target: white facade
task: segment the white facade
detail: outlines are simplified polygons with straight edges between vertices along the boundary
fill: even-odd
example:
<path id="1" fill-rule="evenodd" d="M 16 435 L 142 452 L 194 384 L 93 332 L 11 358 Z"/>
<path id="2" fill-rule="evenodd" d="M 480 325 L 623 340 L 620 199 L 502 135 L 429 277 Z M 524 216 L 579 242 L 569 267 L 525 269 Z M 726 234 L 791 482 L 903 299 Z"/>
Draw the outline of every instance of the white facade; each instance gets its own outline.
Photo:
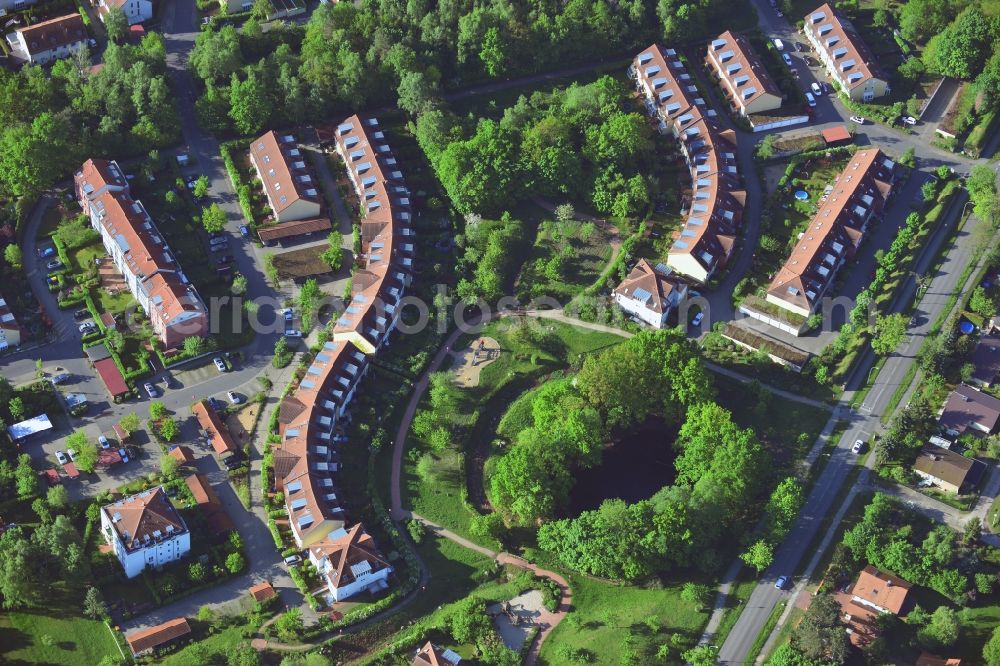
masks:
<path id="1" fill-rule="evenodd" d="M 320 574 L 326 579 L 328 591 L 335 601 L 342 601 L 366 590 L 375 591 L 388 587 L 388 578 L 393 570 L 391 566 L 385 566 L 380 569 L 373 571 L 367 561 L 361 561 L 349 567 L 353 580 L 340 586 L 334 582 L 328 574 L 337 572 L 327 557 L 317 557 L 313 549 L 309 549 L 309 559 Z M 331 533 L 327 538 L 334 540 L 344 537 L 347 532 L 341 528 Z"/>
<path id="2" fill-rule="evenodd" d="M 139 548 L 129 549 L 118 536 L 114 523 L 114 513 L 108 514 L 113 505 L 102 510 L 102 533 L 107 541 L 114 549 L 115 554 L 121 563 L 128 578 L 133 578 L 141 573 L 147 567 L 156 568 L 177 560 L 187 554 L 191 550 L 190 533 L 186 529 L 178 534 L 169 535 L 165 534 L 160 539 L 150 538 L 148 543 Z"/>
<path id="3" fill-rule="evenodd" d="M 86 43 L 84 39 L 54 48 L 40 51 L 32 52 L 23 32 L 17 31 L 8 37 L 8 42 L 11 42 L 12 50 L 14 57 L 20 56 L 27 63 L 43 65 L 56 60 L 68 58 L 84 47 Z M 10 37 L 15 37 L 12 43 Z"/>
<path id="4" fill-rule="evenodd" d="M 623 311 L 633 315 L 645 323 L 657 329 L 665 328 L 669 313 L 686 297 L 687 285 L 678 285 L 671 293 L 661 313 L 647 307 L 645 302 L 619 293 L 614 294 L 616 303 Z"/>
<path id="5" fill-rule="evenodd" d="M 103 11 L 99 12 L 103 22 L 107 10 L 116 6 L 120 8 L 125 14 L 128 19 L 129 25 L 133 25 L 147 21 L 153 18 L 153 9 L 151 0 L 124 0 L 124 2 L 107 2 L 107 0 L 101 0 L 100 5 Z"/>

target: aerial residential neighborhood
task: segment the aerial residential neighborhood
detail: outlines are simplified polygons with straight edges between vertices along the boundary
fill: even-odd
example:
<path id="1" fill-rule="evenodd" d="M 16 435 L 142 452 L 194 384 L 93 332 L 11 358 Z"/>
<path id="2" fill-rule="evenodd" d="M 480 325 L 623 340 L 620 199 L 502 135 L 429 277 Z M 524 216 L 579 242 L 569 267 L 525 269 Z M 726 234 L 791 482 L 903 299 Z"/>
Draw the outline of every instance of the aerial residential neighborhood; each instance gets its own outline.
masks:
<path id="1" fill-rule="evenodd" d="M 430 3 L 377 0 L 0 0 L 0 663 L 102 666 L 135 664 L 256 666 L 598 664 L 1000 666 L 1000 5 L 994 0 L 704 0 Z"/>

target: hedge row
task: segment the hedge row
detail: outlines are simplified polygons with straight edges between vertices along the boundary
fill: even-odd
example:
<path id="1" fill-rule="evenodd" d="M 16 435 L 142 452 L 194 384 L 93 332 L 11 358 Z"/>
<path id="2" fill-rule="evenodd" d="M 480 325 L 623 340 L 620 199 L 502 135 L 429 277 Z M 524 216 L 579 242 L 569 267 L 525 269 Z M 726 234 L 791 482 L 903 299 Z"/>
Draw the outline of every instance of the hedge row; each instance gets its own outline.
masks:
<path id="1" fill-rule="evenodd" d="M 249 140 L 232 140 L 220 144 L 220 150 L 226 170 L 235 191 L 236 191 L 241 210 L 247 223 L 252 225 L 254 221 L 253 209 L 250 184 L 242 182 L 240 173 L 232 157 L 232 150 L 243 150 L 249 148 Z"/>

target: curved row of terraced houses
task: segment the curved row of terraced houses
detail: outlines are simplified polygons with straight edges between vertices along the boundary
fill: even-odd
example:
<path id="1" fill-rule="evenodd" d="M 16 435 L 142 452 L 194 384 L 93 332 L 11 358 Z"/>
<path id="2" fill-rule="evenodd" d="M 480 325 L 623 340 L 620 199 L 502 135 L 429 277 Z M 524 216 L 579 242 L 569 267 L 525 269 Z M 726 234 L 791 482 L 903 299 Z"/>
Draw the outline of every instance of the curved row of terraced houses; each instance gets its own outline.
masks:
<path id="1" fill-rule="evenodd" d="M 628 71 L 630 77 L 635 79 L 637 89 L 645 96 L 647 111 L 658 118 L 660 133 L 671 132 L 677 140 L 691 173 L 693 193 L 686 220 L 681 230 L 675 233 L 666 263 L 673 270 L 701 283 L 708 281 L 732 257 L 747 197 L 737 167 L 735 131 L 720 126 L 715 119 L 717 113 L 707 105 L 677 52 L 654 44 L 637 55 Z"/>
<path id="2" fill-rule="evenodd" d="M 356 259 L 351 298 L 333 330 L 333 336 L 316 355 L 297 388 L 280 404 L 278 421 L 281 443 L 275 446 L 273 467 L 275 487 L 283 493 L 292 533 L 298 547 L 308 549 L 308 556 L 325 580 L 331 597 L 337 602 L 364 590 L 376 591 L 385 588 L 392 568 L 359 523 L 348 527 L 335 480 L 339 468 L 338 443 L 345 441 L 337 427 L 348 418 L 347 409 L 369 366 L 370 359 L 385 343 L 398 322 L 400 301 L 409 285 L 414 247 L 408 189 L 377 119 L 352 116 L 336 128 L 336 150 L 345 163 L 362 208 L 361 253 Z"/>

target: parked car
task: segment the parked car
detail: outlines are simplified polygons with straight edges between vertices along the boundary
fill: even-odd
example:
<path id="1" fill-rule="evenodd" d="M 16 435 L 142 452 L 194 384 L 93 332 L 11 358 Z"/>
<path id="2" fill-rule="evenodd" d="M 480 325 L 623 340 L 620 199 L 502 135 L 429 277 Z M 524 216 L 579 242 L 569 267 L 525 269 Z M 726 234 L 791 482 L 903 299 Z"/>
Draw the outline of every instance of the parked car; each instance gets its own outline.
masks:
<path id="1" fill-rule="evenodd" d="M 917 124 L 917 120 L 911 116 L 904 116 L 901 118 L 901 122 L 907 125 L 913 126 Z"/>
<path id="2" fill-rule="evenodd" d="M 830 85 L 825 82 L 821 82 L 820 85 L 822 89 L 823 94 L 830 94 L 831 90 L 831 89 Z"/>
<path id="3" fill-rule="evenodd" d="M 807 102 L 810 107 L 816 107 L 816 101 L 814 97 L 811 92 L 806 92 L 805 95 Z"/>
<path id="4" fill-rule="evenodd" d="M 780 576 L 775 583 L 775 588 L 780 590 L 784 590 L 788 583 L 788 576 Z"/>
<path id="5" fill-rule="evenodd" d="M 226 232 L 222 231 L 218 231 L 214 232 L 210 232 L 210 239 L 225 238 L 227 234 Z"/>
<path id="6" fill-rule="evenodd" d="M 47 278 L 47 282 L 49 285 L 56 286 L 59 284 L 59 279 L 57 275 L 49 275 Z"/>
<path id="7" fill-rule="evenodd" d="M 210 246 L 210 252 L 214 253 L 226 251 L 228 247 L 227 245 L 216 244 Z"/>
<path id="8" fill-rule="evenodd" d="M 789 54 L 784 52 L 782 54 L 782 58 L 786 65 L 790 67 L 794 64 L 793 63 Z"/>
<path id="9" fill-rule="evenodd" d="M 866 123 L 866 119 L 864 117 L 855 115 L 850 117 L 850 121 L 855 123 L 859 125 L 863 125 Z"/>
<path id="10" fill-rule="evenodd" d="M 814 95 L 818 96 L 822 94 L 822 89 L 818 82 L 813 82 L 810 87 Z"/>
<path id="11" fill-rule="evenodd" d="M 118 451 L 119 456 L 120 456 L 123 463 L 125 463 L 129 462 L 129 457 L 125 448 L 120 448 Z"/>
<path id="12" fill-rule="evenodd" d="M 160 391 L 155 385 L 150 382 L 146 382 L 143 386 L 144 389 L 150 398 L 155 398 L 160 395 Z"/>
<path id="13" fill-rule="evenodd" d="M 227 247 L 229 243 L 229 239 L 227 237 L 211 238 L 210 241 L 210 247 Z"/>
<path id="14" fill-rule="evenodd" d="M 294 312 L 292 308 L 286 308 L 281 311 L 283 317 L 286 322 L 291 322 L 294 317 Z"/>
<path id="15" fill-rule="evenodd" d="M 110 443 L 106 436 L 100 435 L 98 439 L 101 449 L 106 450 L 110 449 Z"/>
<path id="16" fill-rule="evenodd" d="M 168 371 L 163 377 L 165 383 L 168 388 L 175 389 L 179 387 L 179 383 L 173 375 Z"/>
<path id="17" fill-rule="evenodd" d="M 59 464 L 64 465 L 68 463 L 68 459 L 63 451 L 60 450 L 55 452 L 55 455 Z"/>
<path id="18" fill-rule="evenodd" d="M 75 461 L 75 457 L 77 453 L 74 448 L 69 448 L 66 452 L 67 456 L 69 457 L 70 461 Z"/>
<path id="19" fill-rule="evenodd" d="M 67 373 L 59 373 L 51 378 L 52 384 L 57 385 L 65 383 L 71 379 L 71 375 Z"/>
<path id="20" fill-rule="evenodd" d="M 214 357 L 213 362 L 217 368 L 221 372 L 227 372 L 227 367 L 225 363 L 221 357 Z"/>
<path id="21" fill-rule="evenodd" d="M 223 464 L 230 470 L 240 467 L 244 463 L 239 455 L 234 454 L 227 457 L 222 460 Z"/>
<path id="22" fill-rule="evenodd" d="M 63 264 L 60 260 L 56 259 L 56 260 L 49 261 L 46 265 L 47 269 L 51 271 L 56 270 L 63 268 Z"/>
<path id="23" fill-rule="evenodd" d="M 56 249 L 52 246 L 47 246 L 39 249 L 38 253 L 41 258 L 47 258 L 52 256 L 56 254 Z"/>
<path id="24" fill-rule="evenodd" d="M 289 566 L 296 566 L 302 562 L 301 556 L 297 555 L 291 555 L 284 558 L 285 564 Z"/>
<path id="25" fill-rule="evenodd" d="M 799 52 L 803 51 L 803 47 L 802 43 L 798 42 L 794 43 L 796 51 Z"/>
<path id="26" fill-rule="evenodd" d="M 234 259 L 233 255 L 224 255 L 215 260 L 217 265 L 227 264 L 232 262 Z"/>
<path id="27" fill-rule="evenodd" d="M 851 451 L 855 454 L 860 454 L 864 451 L 866 447 L 866 443 L 861 439 L 857 439 L 853 445 Z"/>
<path id="28" fill-rule="evenodd" d="M 226 391 L 227 398 L 231 404 L 237 405 L 242 403 L 244 399 L 239 395 L 233 391 Z"/>
<path id="29" fill-rule="evenodd" d="M 298 338 L 302 337 L 302 332 L 296 329 L 286 329 L 284 333 L 284 337 Z"/>
<path id="30" fill-rule="evenodd" d="M 218 411 L 222 410 L 226 406 L 222 402 L 217 399 L 213 397 L 209 397 L 208 400 L 209 405 L 213 410 Z"/>
<path id="31" fill-rule="evenodd" d="M 90 317 L 91 315 L 90 311 L 86 308 L 81 308 L 74 312 L 74 317 L 77 321 L 81 321 Z"/>
<path id="32" fill-rule="evenodd" d="M 250 238 L 250 228 L 246 225 L 239 225 L 239 231 L 242 237 L 248 239 Z"/>
<path id="33" fill-rule="evenodd" d="M 691 325 L 694 327 L 698 327 L 701 323 L 704 317 L 704 312 L 699 311 L 694 317 L 691 321 Z"/>
<path id="34" fill-rule="evenodd" d="M 96 325 L 92 322 L 86 322 L 78 327 L 79 332 L 84 335 L 88 335 L 93 333 L 97 331 Z"/>
<path id="35" fill-rule="evenodd" d="M 777 38 L 773 39 L 773 41 L 775 48 L 779 51 L 783 51 L 784 47 L 784 45 L 781 39 Z"/>

